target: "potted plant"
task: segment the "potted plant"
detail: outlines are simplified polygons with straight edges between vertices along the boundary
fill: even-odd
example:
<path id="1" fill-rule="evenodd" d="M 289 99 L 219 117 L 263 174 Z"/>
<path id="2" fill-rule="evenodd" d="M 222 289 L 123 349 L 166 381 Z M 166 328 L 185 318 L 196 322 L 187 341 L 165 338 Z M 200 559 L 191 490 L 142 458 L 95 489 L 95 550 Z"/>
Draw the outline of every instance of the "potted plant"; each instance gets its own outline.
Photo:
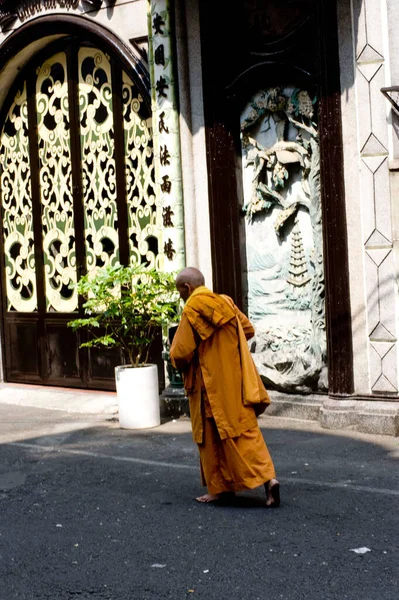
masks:
<path id="1" fill-rule="evenodd" d="M 84 347 L 112 346 L 121 348 L 128 364 L 116 367 L 115 372 L 120 424 L 122 428 L 139 429 L 160 425 L 160 413 L 157 365 L 148 363 L 151 347 L 160 330 L 176 320 L 179 302 L 172 274 L 160 272 L 154 269 L 148 270 L 140 266 L 124 266 L 118 265 L 101 268 L 94 274 L 84 275 L 76 285 L 77 292 L 86 300 L 83 306 L 86 316 L 67 323 L 74 330 L 85 327 L 90 333 L 90 339 L 80 345 Z"/>

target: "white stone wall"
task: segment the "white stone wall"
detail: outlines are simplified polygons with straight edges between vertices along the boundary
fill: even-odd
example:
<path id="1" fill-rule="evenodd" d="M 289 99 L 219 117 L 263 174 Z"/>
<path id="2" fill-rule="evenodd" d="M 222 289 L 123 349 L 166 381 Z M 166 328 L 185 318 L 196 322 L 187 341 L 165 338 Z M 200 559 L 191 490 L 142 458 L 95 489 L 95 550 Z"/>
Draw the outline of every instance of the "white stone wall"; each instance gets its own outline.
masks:
<path id="1" fill-rule="evenodd" d="M 390 122 L 388 105 L 380 89 L 390 83 L 387 0 L 340 0 L 339 5 L 339 25 L 345 177 L 349 251 L 349 260 L 354 350 L 355 393 L 398 394 L 398 351 L 397 338 L 398 332 L 397 305 L 398 295 L 395 280 L 395 265 L 393 243 L 393 225 L 391 205 L 389 159 L 392 154 L 392 126 Z"/>
<path id="2" fill-rule="evenodd" d="M 48 9 L 40 11 L 23 21 L 16 20 L 11 29 L 0 33 L 0 52 L 2 43 L 13 33 L 17 31 L 23 24 L 45 15 L 54 14 L 54 20 L 60 14 L 76 15 L 91 20 L 109 29 L 116 35 L 129 47 L 131 40 L 139 40 L 147 37 L 148 33 L 147 20 L 147 0 L 117 0 L 113 4 L 109 0 L 105 0 L 100 10 L 95 10 L 86 3 L 80 2 L 78 9 Z M 1 107 L 16 76 L 35 53 L 56 39 L 63 36 L 52 36 L 49 30 L 49 36 L 34 42 L 25 48 L 17 55 L 11 58 L 9 62 L 0 74 L 0 107 Z"/>
<path id="3" fill-rule="evenodd" d="M 147 36 L 147 5 L 146 0 L 104 0 L 102 7 L 98 10 L 93 9 L 93 7 L 86 3 L 81 1 L 76 9 L 63 9 L 59 7 L 52 9 L 45 9 L 26 19 L 22 22 L 18 20 L 13 24 L 11 29 L 5 33 L 0 34 L 0 45 L 9 34 L 19 28 L 22 24 L 34 19 L 43 15 L 54 14 L 56 19 L 56 14 L 74 14 L 84 16 L 95 21 L 99 24 L 109 28 L 124 41 L 128 43 L 130 39 L 143 36 Z"/>
<path id="4" fill-rule="evenodd" d="M 391 110 L 390 116 L 392 121 L 392 125 L 390 129 L 391 137 L 391 146 L 390 148 L 391 154 L 389 163 L 390 171 L 391 205 L 392 209 L 393 231 L 393 248 L 395 268 L 396 293 L 397 301 L 397 315 L 399 315 L 399 115 Z M 399 86 L 399 4 L 398 0 L 387 0 L 388 33 L 390 78 L 389 85 Z"/>
<path id="5" fill-rule="evenodd" d="M 207 286 L 212 288 L 212 264 L 211 253 L 207 164 L 206 159 L 205 125 L 203 103 L 200 34 L 198 0 L 175 0 L 176 27 L 177 63 L 179 89 L 181 145 L 186 249 L 186 264 L 200 269 L 204 274 Z"/>
<path id="6" fill-rule="evenodd" d="M 390 77 L 388 85 L 399 85 L 399 4 L 398 0 L 386 0 L 387 6 L 388 30 L 389 71 Z M 391 156 L 390 165 L 393 169 L 399 170 L 399 116 L 391 112 L 392 124 L 391 132 L 392 136 Z M 396 195 L 396 204 L 398 204 L 398 198 Z M 397 163 L 393 164 L 394 159 Z"/>

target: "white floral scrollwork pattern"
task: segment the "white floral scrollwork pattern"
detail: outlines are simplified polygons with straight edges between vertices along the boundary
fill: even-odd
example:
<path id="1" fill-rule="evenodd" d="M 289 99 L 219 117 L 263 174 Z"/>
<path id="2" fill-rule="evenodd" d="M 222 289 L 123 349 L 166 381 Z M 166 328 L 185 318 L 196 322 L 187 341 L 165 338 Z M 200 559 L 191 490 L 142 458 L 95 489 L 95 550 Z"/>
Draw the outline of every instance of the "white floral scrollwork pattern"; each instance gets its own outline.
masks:
<path id="1" fill-rule="evenodd" d="M 101 267 L 118 263 L 119 259 L 117 220 L 118 220 L 117 209 L 116 169 L 114 155 L 114 131 L 112 97 L 111 66 L 109 60 L 103 52 L 90 48 L 81 48 L 79 52 L 79 99 L 82 157 L 83 192 L 84 200 L 86 266 L 88 274 Z"/>
<path id="2" fill-rule="evenodd" d="M 119 235 L 127 235 L 131 263 L 142 264 L 150 268 L 159 266 L 163 254 L 159 252 L 160 216 L 155 194 L 153 142 L 150 111 L 133 80 L 123 71 L 116 69 L 122 75 L 122 109 L 124 141 L 124 161 L 117 165 L 125 175 L 126 198 L 117 198 L 112 73 L 110 59 L 98 49 L 82 46 L 78 53 L 78 120 L 73 124 L 69 103 L 71 93 L 67 55 L 64 49 L 46 60 L 32 73 L 34 97 L 29 105 L 29 120 L 26 80 L 21 85 L 11 103 L 0 134 L 0 193 L 7 307 L 8 311 L 33 312 L 38 310 L 38 297 L 45 300 L 45 310 L 49 313 L 70 313 L 78 310 L 78 298 L 73 286 L 78 276 L 76 244 L 84 242 L 84 270 L 91 274 L 103 266 L 119 263 Z M 76 240 L 76 225 L 75 202 L 82 200 L 84 224 L 84 240 Z M 127 230 L 119 231 L 118 204 L 125 201 L 127 205 Z M 43 255 L 43 289 L 38 290 L 35 257 Z M 71 141 L 71 132 L 80 127 L 80 155 L 75 153 Z M 38 189 L 32 189 L 30 161 L 38 165 Z M 40 220 L 41 228 L 34 231 L 33 216 Z M 37 122 L 37 135 L 28 129 Z M 77 174 L 80 168 L 82 189 Z M 37 149 L 31 145 L 37 139 Z"/>
<path id="3" fill-rule="evenodd" d="M 37 302 L 32 211 L 29 150 L 28 129 L 28 111 L 27 106 L 26 83 L 22 89 L 18 91 L 10 108 L 0 137 L 0 185 L 5 266 L 5 274 L 8 311 L 33 312 L 37 310 Z"/>
<path id="4" fill-rule="evenodd" d="M 141 116 L 143 100 L 129 76 L 123 71 L 123 89 L 122 93 L 123 101 L 124 132 L 125 144 L 125 172 L 127 193 L 128 215 L 128 232 L 131 263 L 144 264 L 150 267 L 156 267 L 158 254 L 159 232 L 155 202 L 155 191 L 152 138 L 151 133 L 151 118 L 146 119 Z"/>
<path id="5" fill-rule="evenodd" d="M 38 124 L 38 144 L 43 247 L 46 306 L 47 311 L 72 312 L 77 309 L 78 304 L 76 291 L 72 290 L 70 284 L 76 282 L 76 258 L 71 166 L 69 110 L 68 103 L 68 85 L 66 61 L 66 55 L 60 52 L 41 66 L 36 83 L 36 104 Z"/>

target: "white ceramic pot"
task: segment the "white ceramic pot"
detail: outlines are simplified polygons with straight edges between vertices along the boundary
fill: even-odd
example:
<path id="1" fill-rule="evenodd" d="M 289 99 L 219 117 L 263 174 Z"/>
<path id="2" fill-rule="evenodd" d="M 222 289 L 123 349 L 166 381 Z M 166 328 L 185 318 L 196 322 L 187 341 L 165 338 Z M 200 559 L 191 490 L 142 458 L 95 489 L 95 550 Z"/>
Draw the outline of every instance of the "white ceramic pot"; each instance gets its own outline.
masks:
<path id="1" fill-rule="evenodd" d="M 155 427 L 160 425 L 160 408 L 159 395 L 158 372 L 157 364 L 149 364 L 139 367 L 133 367 L 130 365 L 119 366 L 115 368 L 116 385 L 119 408 L 119 423 L 122 428 L 133 429 L 142 429 Z"/>

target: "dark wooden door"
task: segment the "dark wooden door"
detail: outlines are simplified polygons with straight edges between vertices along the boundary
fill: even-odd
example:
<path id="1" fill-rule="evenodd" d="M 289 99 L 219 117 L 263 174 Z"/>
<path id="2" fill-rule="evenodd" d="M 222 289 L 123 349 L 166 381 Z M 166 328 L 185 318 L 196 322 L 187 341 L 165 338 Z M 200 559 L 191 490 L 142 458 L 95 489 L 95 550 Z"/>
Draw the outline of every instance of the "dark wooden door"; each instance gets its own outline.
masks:
<path id="1" fill-rule="evenodd" d="M 80 349 L 84 334 L 75 334 L 67 326 L 68 322 L 82 313 L 82 302 L 72 287 L 82 274 L 91 273 L 106 265 L 136 263 L 155 265 L 158 249 L 155 225 L 151 123 L 150 110 L 129 74 L 124 71 L 116 60 L 92 45 L 70 39 L 60 45 L 53 46 L 26 67 L 11 91 L 3 112 L 0 145 L 0 188 L 2 219 L 1 256 L 5 376 L 7 381 L 105 389 L 114 389 L 114 366 L 124 361 L 117 350 Z"/>
<path id="2" fill-rule="evenodd" d="M 242 276 L 245 266 L 241 233 L 243 216 L 242 153 L 240 134 L 240 116 L 246 103 L 260 89 L 291 86 L 306 90 L 318 97 L 318 132 L 320 143 L 321 180 L 326 307 L 325 326 L 327 334 L 328 378 L 329 394 L 348 394 L 353 391 L 352 350 L 344 188 L 343 183 L 343 164 L 340 110 L 340 91 L 337 31 L 336 0 L 243 0 L 233 3 L 223 0 L 213 4 L 204 0 L 200 2 L 205 115 L 209 184 L 214 290 L 230 294 L 245 308 L 245 283 Z"/>

